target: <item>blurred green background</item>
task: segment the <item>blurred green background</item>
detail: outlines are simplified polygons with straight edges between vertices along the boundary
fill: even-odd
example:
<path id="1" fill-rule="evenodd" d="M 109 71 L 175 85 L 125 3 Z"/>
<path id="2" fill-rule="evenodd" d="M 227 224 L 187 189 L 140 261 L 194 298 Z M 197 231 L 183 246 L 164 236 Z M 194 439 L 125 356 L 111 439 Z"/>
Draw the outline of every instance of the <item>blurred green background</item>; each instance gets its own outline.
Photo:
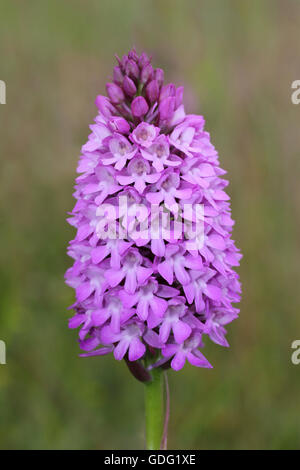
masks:
<path id="1" fill-rule="evenodd" d="M 165 69 L 167 81 L 185 85 L 186 109 L 190 112 L 204 114 L 214 142 L 220 153 L 221 165 L 228 170 L 233 215 L 236 220 L 234 238 L 244 254 L 239 271 L 243 285 L 240 319 L 229 326 L 230 350 L 207 342 L 204 353 L 215 368 L 208 371 L 187 366 L 180 373 L 170 372 L 171 410 L 169 449 L 200 449 L 277 449 L 300 448 L 300 367 L 291 363 L 291 342 L 300 338 L 299 292 L 299 126 L 300 106 L 291 104 L 291 82 L 300 78 L 299 59 L 300 2 L 295 0 L 204 0 L 124 1 L 74 0 L 12 1 L 0 0 L 0 77 L 7 85 L 7 105 L 0 105 L 1 207 L 0 338 L 7 343 L 7 365 L 0 365 L 0 448 L 5 449 L 131 449 L 144 447 L 143 386 L 133 379 L 123 363 L 116 362 L 112 357 L 80 359 L 76 331 L 67 329 L 67 306 L 73 302 L 73 291 L 64 284 L 63 274 L 72 261 L 65 255 L 67 243 L 75 233 L 66 222 L 66 212 L 73 207 L 72 193 L 77 160 L 95 114 L 94 98 L 103 90 L 114 64 L 114 53 L 121 55 L 133 46 L 152 54 L 154 64 Z"/>

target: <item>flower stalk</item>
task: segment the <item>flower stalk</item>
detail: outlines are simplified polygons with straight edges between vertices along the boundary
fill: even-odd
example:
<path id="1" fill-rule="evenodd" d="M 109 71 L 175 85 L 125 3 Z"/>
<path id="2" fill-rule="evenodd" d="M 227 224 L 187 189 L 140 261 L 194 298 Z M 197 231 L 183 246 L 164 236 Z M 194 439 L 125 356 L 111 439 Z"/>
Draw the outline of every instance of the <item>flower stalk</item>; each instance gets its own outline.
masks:
<path id="1" fill-rule="evenodd" d="M 156 368 L 151 371 L 152 380 L 145 383 L 145 405 L 146 427 L 146 446 L 147 450 L 157 450 L 161 449 L 164 431 L 164 416 L 165 410 L 164 401 L 164 374 L 167 374 L 159 368 Z"/>

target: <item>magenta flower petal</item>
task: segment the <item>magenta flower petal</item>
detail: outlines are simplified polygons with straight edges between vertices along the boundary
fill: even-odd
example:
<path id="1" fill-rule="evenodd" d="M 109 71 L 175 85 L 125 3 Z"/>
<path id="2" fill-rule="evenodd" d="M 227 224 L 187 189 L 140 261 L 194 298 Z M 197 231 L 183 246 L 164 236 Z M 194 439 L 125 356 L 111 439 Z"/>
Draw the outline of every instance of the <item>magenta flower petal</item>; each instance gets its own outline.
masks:
<path id="1" fill-rule="evenodd" d="M 205 288 L 205 293 L 210 299 L 215 300 L 220 300 L 221 298 L 221 290 L 219 287 L 212 285 L 207 285 L 206 290 Z"/>
<path id="2" fill-rule="evenodd" d="M 192 333 L 192 329 L 189 325 L 184 322 L 180 320 L 178 322 L 174 323 L 173 328 L 174 337 L 176 342 L 180 344 L 184 342 L 190 335 Z"/>
<path id="3" fill-rule="evenodd" d="M 99 356 L 106 355 L 112 352 L 113 350 L 113 348 L 112 347 L 108 348 L 103 347 L 97 350 L 92 351 L 88 353 L 84 353 L 79 355 L 81 357 L 86 357 Z"/>
<path id="4" fill-rule="evenodd" d="M 99 326 L 105 323 L 106 321 L 109 317 L 109 312 L 105 309 L 97 309 L 93 311 L 92 315 L 93 325 L 95 326 Z"/>
<path id="5" fill-rule="evenodd" d="M 158 271 L 159 273 L 170 285 L 173 284 L 174 275 L 173 273 L 173 269 L 169 262 L 168 261 L 164 261 L 158 265 Z"/>
<path id="6" fill-rule="evenodd" d="M 104 326 L 101 330 L 101 335 L 100 333 L 101 341 L 104 345 L 109 345 L 118 341 L 119 341 L 120 337 L 120 333 L 114 333 L 111 328 L 110 326 Z"/>
<path id="7" fill-rule="evenodd" d="M 188 273 L 185 269 L 183 265 L 178 263 L 179 264 L 174 264 L 174 269 L 175 275 L 178 281 L 183 285 L 188 284 L 190 280 L 190 277 Z"/>
<path id="8" fill-rule="evenodd" d="M 164 322 L 160 328 L 159 333 L 159 339 L 160 339 L 162 343 L 166 343 L 169 337 L 171 330 L 171 326 L 173 325 L 169 322 Z"/>
<path id="9" fill-rule="evenodd" d="M 109 285 L 112 287 L 114 287 L 120 284 L 120 283 L 123 279 L 125 275 L 123 271 L 111 269 L 110 269 L 105 272 L 105 276 L 108 281 Z"/>
<path id="10" fill-rule="evenodd" d="M 156 332 L 150 329 L 148 329 L 144 335 L 143 338 L 146 343 L 154 348 L 161 349 L 164 345 L 162 341 L 160 341 L 159 336 Z"/>
<path id="11" fill-rule="evenodd" d="M 128 349 L 130 345 L 130 341 L 126 339 L 122 339 L 115 348 L 114 351 L 114 356 L 116 360 L 122 360 L 127 352 Z"/>
<path id="12" fill-rule="evenodd" d="M 85 322 L 86 317 L 85 314 L 76 314 L 75 316 L 70 319 L 68 324 L 70 329 L 74 328 L 78 328 L 83 322 Z"/>
<path id="13" fill-rule="evenodd" d="M 180 351 L 177 351 L 173 358 L 171 362 L 171 367 L 175 370 L 177 371 L 182 369 L 184 367 L 186 359 L 186 356 L 183 351 L 179 350 Z"/>
<path id="14" fill-rule="evenodd" d="M 153 272 L 154 271 L 150 268 L 145 268 L 140 266 L 140 267 L 137 268 L 137 276 L 138 282 L 139 284 L 143 284 L 147 279 Z"/>
<path id="15" fill-rule="evenodd" d="M 203 355 L 200 355 L 204 358 L 199 357 L 192 353 L 188 353 L 187 356 L 187 358 L 190 363 L 191 364 L 197 367 L 212 368 L 212 366 L 211 365 Z"/>
<path id="16" fill-rule="evenodd" d="M 150 301 L 150 305 L 152 310 L 155 314 L 159 316 L 163 316 L 168 306 L 168 302 L 166 300 L 158 298 L 159 297 L 154 296 L 153 297 Z"/>
<path id="17" fill-rule="evenodd" d="M 76 296 L 78 301 L 81 302 L 87 299 L 94 290 L 93 286 L 88 282 L 86 282 L 79 285 L 76 290 Z"/>
<path id="18" fill-rule="evenodd" d="M 133 338 L 129 346 L 129 354 L 128 356 L 130 361 L 135 361 L 141 358 L 144 354 L 146 350 L 146 348 L 144 344 L 137 338 Z"/>

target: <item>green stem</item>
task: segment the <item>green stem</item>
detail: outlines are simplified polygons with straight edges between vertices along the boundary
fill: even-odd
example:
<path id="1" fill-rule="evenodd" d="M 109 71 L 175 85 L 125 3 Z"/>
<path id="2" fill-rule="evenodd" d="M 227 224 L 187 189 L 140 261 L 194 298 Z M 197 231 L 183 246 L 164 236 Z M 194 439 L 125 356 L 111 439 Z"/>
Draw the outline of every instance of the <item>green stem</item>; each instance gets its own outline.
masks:
<path id="1" fill-rule="evenodd" d="M 159 368 L 151 370 L 152 381 L 145 383 L 145 401 L 146 423 L 146 441 L 148 450 L 159 450 L 160 448 L 163 434 L 164 420 L 164 399 L 163 372 Z"/>
<path id="2" fill-rule="evenodd" d="M 141 96 L 144 84 L 140 82 L 138 85 L 138 87 L 137 91 L 136 96 Z"/>

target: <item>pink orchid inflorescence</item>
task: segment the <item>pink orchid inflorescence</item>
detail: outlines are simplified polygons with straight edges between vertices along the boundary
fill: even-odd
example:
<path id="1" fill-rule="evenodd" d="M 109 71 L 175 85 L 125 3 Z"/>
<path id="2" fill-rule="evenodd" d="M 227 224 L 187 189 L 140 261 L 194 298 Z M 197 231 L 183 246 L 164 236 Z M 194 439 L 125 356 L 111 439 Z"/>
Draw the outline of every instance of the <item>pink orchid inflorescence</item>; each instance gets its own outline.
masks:
<path id="1" fill-rule="evenodd" d="M 225 325 L 237 318 L 239 310 L 231 305 L 240 300 L 240 283 L 233 267 L 238 266 L 241 256 L 231 237 L 233 222 L 230 213 L 229 197 L 224 190 L 228 183 L 222 177 L 226 172 L 220 168 L 217 152 L 211 142 L 209 133 L 204 130 L 203 116 L 186 114 L 183 105 L 183 87 L 176 88 L 174 84 L 164 85 L 164 72 L 160 69 L 154 69 L 148 56 L 143 52 L 139 57 L 135 50 L 131 50 L 114 69 L 112 81 L 106 85 L 108 97 L 99 95 L 95 102 L 99 112 L 90 128 L 92 132 L 83 147 L 77 170 L 81 175 L 77 177 L 74 195 L 77 201 L 68 222 L 78 230 L 75 239 L 70 242 L 68 253 L 75 261 L 66 274 L 66 283 L 76 290 L 76 302 L 72 306 L 76 313 L 69 321 L 70 328 L 80 327 L 79 342 L 84 357 L 113 353 L 116 360 L 125 359 L 133 373 L 142 380 L 146 380 L 148 370 L 154 367 L 181 369 L 187 360 L 193 365 L 200 367 L 212 367 L 200 350 L 203 346 L 203 336 L 207 335 L 217 344 L 227 346 Z M 197 220 L 202 222 L 202 233 L 194 231 Z M 178 223 L 184 220 L 185 226 L 184 234 L 178 230 Z M 187 217 L 183 217 L 185 205 L 190 207 Z M 202 206 L 202 212 L 197 213 L 196 206 Z"/>

